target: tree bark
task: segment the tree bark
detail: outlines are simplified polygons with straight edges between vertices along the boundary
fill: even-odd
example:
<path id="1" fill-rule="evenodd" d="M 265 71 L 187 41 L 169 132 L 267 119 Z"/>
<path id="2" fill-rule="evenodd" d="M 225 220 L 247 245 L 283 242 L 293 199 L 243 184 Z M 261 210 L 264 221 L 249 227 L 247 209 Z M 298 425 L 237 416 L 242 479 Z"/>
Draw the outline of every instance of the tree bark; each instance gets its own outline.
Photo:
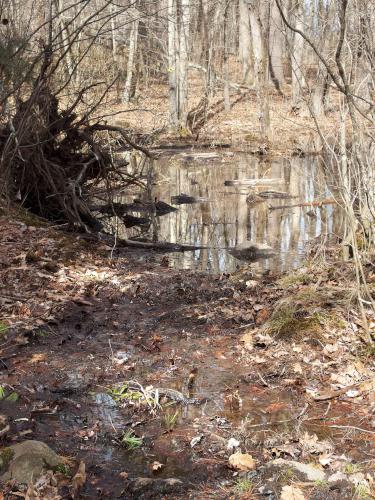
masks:
<path id="1" fill-rule="evenodd" d="M 239 0 L 239 56 L 242 66 L 242 79 L 244 84 L 252 84 L 251 65 L 251 40 L 250 23 L 248 7 L 245 0 Z"/>
<path id="2" fill-rule="evenodd" d="M 302 90 L 305 86 L 305 81 L 303 71 L 304 41 L 304 39 L 298 33 L 294 33 L 293 51 L 291 55 L 292 75 L 292 106 L 294 110 L 299 110 L 302 106 Z M 303 9 L 302 0 L 297 0 L 293 14 L 295 29 L 302 31 L 304 30 L 303 15 Z"/>
<path id="3" fill-rule="evenodd" d="M 267 36 L 264 31 L 260 16 L 259 4 L 257 1 L 253 0 L 249 4 L 249 13 L 252 38 L 253 54 L 254 72 L 259 108 L 259 119 L 261 135 L 264 140 L 269 139 L 270 129 L 269 98 L 268 93 L 268 57 Z"/>
<path id="4" fill-rule="evenodd" d="M 129 103 L 132 96 L 132 89 L 134 66 L 134 62 L 137 49 L 138 35 L 138 29 L 139 21 L 140 20 L 136 19 L 132 22 L 132 26 L 130 34 L 129 50 L 127 66 L 127 72 L 125 84 L 124 93 L 123 99 L 124 103 Z"/>

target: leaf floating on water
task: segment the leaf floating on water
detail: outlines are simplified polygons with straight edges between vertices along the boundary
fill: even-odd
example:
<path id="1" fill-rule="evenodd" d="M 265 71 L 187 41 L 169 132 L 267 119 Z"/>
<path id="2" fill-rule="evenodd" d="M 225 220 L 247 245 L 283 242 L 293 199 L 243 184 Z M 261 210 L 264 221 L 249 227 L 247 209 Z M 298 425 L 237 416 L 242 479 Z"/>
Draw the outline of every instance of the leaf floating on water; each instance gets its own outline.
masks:
<path id="1" fill-rule="evenodd" d="M 229 465 L 237 470 L 244 471 L 250 471 L 255 469 L 256 467 L 256 463 L 252 456 L 248 454 L 244 454 L 240 452 L 236 452 L 236 453 L 231 455 L 229 458 Z"/>
<path id="2" fill-rule="evenodd" d="M 86 477 L 85 464 L 83 461 L 80 461 L 77 473 L 75 475 L 73 478 L 72 483 L 72 498 L 76 498 L 76 496 L 80 489 L 82 488 L 86 481 Z"/>
<path id="3" fill-rule="evenodd" d="M 280 500 L 306 500 L 306 498 L 303 493 L 299 488 L 292 486 L 283 486 L 281 493 Z"/>

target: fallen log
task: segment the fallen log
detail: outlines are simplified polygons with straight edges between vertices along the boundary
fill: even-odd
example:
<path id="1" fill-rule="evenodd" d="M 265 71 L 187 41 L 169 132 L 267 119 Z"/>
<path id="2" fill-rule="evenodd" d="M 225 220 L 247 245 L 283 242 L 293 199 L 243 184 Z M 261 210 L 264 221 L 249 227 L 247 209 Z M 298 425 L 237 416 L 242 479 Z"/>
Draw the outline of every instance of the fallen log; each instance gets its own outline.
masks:
<path id="1" fill-rule="evenodd" d="M 117 239 L 117 247 L 130 247 L 144 249 L 156 250 L 166 252 L 178 252 L 193 251 L 210 248 L 205 246 L 198 246 L 185 244 L 181 244 L 168 242 L 156 242 L 142 241 L 127 239 Z"/>
<path id="2" fill-rule="evenodd" d="M 328 199 L 325 199 L 320 201 L 304 202 L 299 203 L 295 204 L 276 206 L 269 206 L 269 210 L 283 209 L 287 208 L 306 207 L 321 207 L 324 205 L 328 205 L 337 204 L 336 200 L 332 198 Z"/>
<path id="3" fill-rule="evenodd" d="M 278 191 L 269 190 L 267 191 L 263 191 L 257 194 L 261 197 L 267 199 L 273 199 L 271 198 L 278 199 L 286 199 L 297 198 L 297 196 L 294 196 L 287 193 Z"/>
<path id="4" fill-rule="evenodd" d="M 239 185 L 248 186 L 265 185 L 281 183 L 283 179 L 272 178 L 274 179 L 246 179 L 230 180 L 226 180 L 224 183 L 225 186 L 235 186 Z"/>
<path id="5" fill-rule="evenodd" d="M 158 216 L 165 215 L 171 212 L 177 211 L 177 209 L 166 203 L 162 201 L 148 202 L 143 202 L 137 199 L 132 203 L 117 203 L 115 202 L 103 205 L 99 205 L 91 206 L 90 209 L 95 212 L 97 212 L 111 216 L 122 216 L 129 212 L 134 212 L 141 213 L 145 212 L 150 213 L 154 212 Z"/>
<path id="6" fill-rule="evenodd" d="M 179 194 L 181 195 L 176 195 L 171 197 L 171 202 L 176 205 L 202 203 L 208 202 L 208 198 L 197 197 L 191 196 L 184 193 Z"/>

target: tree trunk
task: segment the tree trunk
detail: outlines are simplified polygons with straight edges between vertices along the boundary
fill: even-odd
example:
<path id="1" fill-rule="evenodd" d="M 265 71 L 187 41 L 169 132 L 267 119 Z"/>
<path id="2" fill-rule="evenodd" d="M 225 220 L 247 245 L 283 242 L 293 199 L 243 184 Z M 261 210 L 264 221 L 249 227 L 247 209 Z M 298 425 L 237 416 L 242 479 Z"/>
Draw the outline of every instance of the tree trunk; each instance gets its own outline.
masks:
<path id="1" fill-rule="evenodd" d="M 242 66 L 242 78 L 244 84 L 251 84 L 252 80 L 250 72 L 251 66 L 251 39 L 250 24 L 248 7 L 245 0 L 239 0 L 239 56 Z"/>
<path id="2" fill-rule="evenodd" d="M 180 7 L 179 39 L 179 66 L 178 85 L 178 120 L 180 133 L 185 134 L 186 132 L 187 115 L 188 111 L 187 107 L 188 89 L 188 48 L 190 25 L 190 0 L 181 0 Z"/>
<path id="3" fill-rule="evenodd" d="M 223 70 L 224 68 L 224 91 L 223 95 L 224 99 L 224 105 L 225 111 L 230 111 L 230 103 L 229 84 L 229 80 L 228 57 L 228 3 L 226 3 L 224 7 L 224 31 L 223 35 L 224 47 Z"/>
<path id="4" fill-rule="evenodd" d="M 178 70 L 177 49 L 176 45 L 177 41 L 176 33 L 177 11 L 176 0 L 168 0 L 168 69 L 169 91 L 169 120 L 170 130 L 172 133 L 176 133 L 178 128 L 177 93 L 177 80 L 179 72 Z"/>
<path id="5" fill-rule="evenodd" d="M 292 73 L 292 108 L 298 111 L 302 106 L 302 90 L 305 86 L 305 81 L 303 73 L 304 40 L 300 34 L 294 33 L 293 51 L 291 55 Z M 294 24 L 295 28 L 301 31 L 304 31 L 302 0 L 297 0 L 294 12 Z"/>
<path id="6" fill-rule="evenodd" d="M 268 56 L 267 37 L 263 30 L 262 23 L 260 18 L 259 3 L 255 0 L 253 0 L 249 5 L 249 14 L 252 37 L 254 72 L 259 108 L 259 115 L 260 129 L 262 137 L 265 141 L 269 138 L 270 130 L 269 98 L 268 93 Z"/>
<path id="7" fill-rule="evenodd" d="M 132 26 L 130 35 L 129 50 L 127 68 L 127 72 L 125 84 L 124 93 L 123 99 L 124 103 L 129 103 L 132 96 L 132 87 L 133 79 L 134 65 L 135 55 L 137 50 L 138 32 L 138 26 L 140 20 L 136 19 L 132 22 Z"/>
<path id="8" fill-rule="evenodd" d="M 282 22 L 279 10 L 275 2 L 271 1 L 270 24 L 270 76 L 276 88 L 281 92 L 285 83 L 283 64 L 283 49 L 284 37 L 282 31 Z"/>

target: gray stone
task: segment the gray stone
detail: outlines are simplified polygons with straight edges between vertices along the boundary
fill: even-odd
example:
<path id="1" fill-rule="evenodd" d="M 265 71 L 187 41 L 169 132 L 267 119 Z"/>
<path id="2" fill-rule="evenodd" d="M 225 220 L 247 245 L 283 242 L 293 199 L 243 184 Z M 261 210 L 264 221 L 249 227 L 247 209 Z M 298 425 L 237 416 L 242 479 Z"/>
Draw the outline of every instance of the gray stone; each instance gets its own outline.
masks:
<path id="1" fill-rule="evenodd" d="M 139 477 L 130 482 L 129 489 L 133 494 L 136 494 L 138 499 L 151 499 L 163 495 L 167 494 L 176 493 L 180 491 L 185 488 L 184 484 L 181 480 L 174 478 L 159 479 L 155 479 L 144 477 Z"/>
<path id="2" fill-rule="evenodd" d="M 31 481 L 34 482 L 42 475 L 44 471 L 55 467 L 62 463 L 62 459 L 50 448 L 43 442 L 32 440 L 28 440 L 0 450 L 0 468 L 3 473 L 0 480 L 5 481 L 14 480 L 19 484 L 26 484 Z"/>
<path id="3" fill-rule="evenodd" d="M 304 475 L 308 481 L 322 481 L 326 479 L 326 475 L 324 471 L 312 465 L 298 462 L 296 461 L 280 459 L 276 459 L 271 462 L 270 465 L 280 466 L 291 467 Z"/>

